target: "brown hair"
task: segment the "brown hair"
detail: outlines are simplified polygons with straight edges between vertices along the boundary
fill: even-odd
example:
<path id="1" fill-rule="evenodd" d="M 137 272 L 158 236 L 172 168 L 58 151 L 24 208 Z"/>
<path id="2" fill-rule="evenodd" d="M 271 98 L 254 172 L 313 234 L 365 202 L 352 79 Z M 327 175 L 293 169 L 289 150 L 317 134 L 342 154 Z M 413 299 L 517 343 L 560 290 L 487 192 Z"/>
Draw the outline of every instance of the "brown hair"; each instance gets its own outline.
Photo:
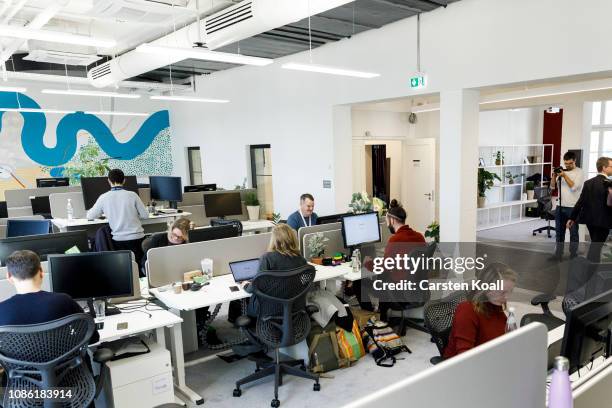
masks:
<path id="1" fill-rule="evenodd" d="M 309 200 L 314 201 L 314 199 L 313 195 L 308 193 L 305 193 L 300 196 L 300 202 L 303 202 L 308 199 Z"/>
<path id="2" fill-rule="evenodd" d="M 597 159 L 596 164 L 597 171 L 599 172 L 603 171 L 603 168 L 608 166 L 609 164 L 610 158 L 605 156 Z"/>
<path id="3" fill-rule="evenodd" d="M 28 250 L 19 250 L 14 252 L 5 260 L 8 273 L 15 278 L 22 281 L 33 279 L 41 269 L 40 259 L 38 255 L 32 251 Z"/>
<path id="4" fill-rule="evenodd" d="M 477 275 L 477 279 L 486 284 L 492 284 L 501 280 L 508 280 L 516 283 L 518 276 L 515 271 L 505 264 L 500 262 L 496 262 L 491 264 Z M 480 289 L 471 292 L 469 296 L 470 299 L 475 311 L 481 314 L 487 314 L 487 308 L 488 300 L 487 293 L 490 290 Z"/>
<path id="5" fill-rule="evenodd" d="M 191 221 L 188 218 L 183 217 L 176 219 L 173 223 L 169 223 L 169 227 L 168 232 L 170 232 L 171 233 L 174 228 L 179 229 L 182 233 L 185 239 L 185 242 L 188 242 L 188 239 Z"/>
<path id="6" fill-rule="evenodd" d="M 296 231 L 286 224 L 278 224 L 273 228 L 268 250 L 268 252 L 276 252 L 288 256 L 301 256 Z"/>

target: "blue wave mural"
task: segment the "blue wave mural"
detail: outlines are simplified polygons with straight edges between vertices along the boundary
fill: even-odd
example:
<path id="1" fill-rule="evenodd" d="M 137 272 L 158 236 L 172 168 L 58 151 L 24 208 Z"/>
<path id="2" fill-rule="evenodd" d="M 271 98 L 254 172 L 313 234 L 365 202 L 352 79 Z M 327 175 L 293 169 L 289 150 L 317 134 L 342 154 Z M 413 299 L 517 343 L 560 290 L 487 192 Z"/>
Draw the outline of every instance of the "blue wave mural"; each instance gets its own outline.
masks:
<path id="1" fill-rule="evenodd" d="M 21 141 L 24 151 L 31 160 L 43 166 L 59 166 L 68 162 L 75 155 L 77 148 L 77 133 L 82 130 L 89 132 L 102 149 L 108 156 L 125 160 L 131 160 L 143 153 L 151 144 L 158 134 L 165 129 L 169 128 L 169 115 L 167 109 L 153 113 L 149 116 L 130 140 L 124 143 L 118 141 L 104 122 L 94 115 L 78 112 L 66 115 L 59 122 L 56 129 L 56 144 L 53 148 L 45 146 L 43 140 L 46 128 L 46 118 L 44 113 L 32 112 L 20 112 L 24 120 L 21 136 Z M 5 108 L 13 109 L 18 108 L 40 109 L 38 103 L 25 94 L 12 92 L 0 92 L 0 109 Z M 0 130 L 2 130 L 2 117 L 5 112 L 0 110 Z"/>

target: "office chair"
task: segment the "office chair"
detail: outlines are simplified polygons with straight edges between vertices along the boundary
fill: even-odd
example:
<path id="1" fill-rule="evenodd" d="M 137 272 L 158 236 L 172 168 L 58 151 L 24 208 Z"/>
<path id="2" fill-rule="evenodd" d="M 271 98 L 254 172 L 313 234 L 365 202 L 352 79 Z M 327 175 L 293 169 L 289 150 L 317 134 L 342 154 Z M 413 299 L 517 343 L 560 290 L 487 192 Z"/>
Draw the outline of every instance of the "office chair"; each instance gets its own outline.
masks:
<path id="1" fill-rule="evenodd" d="M 452 323 L 457 306 L 462 302 L 467 300 L 466 292 L 461 291 L 457 291 L 446 297 L 441 299 L 428 302 L 424 308 L 424 323 L 432 337 L 439 351 L 440 356 L 431 357 L 430 361 L 433 365 L 437 364 L 443 360 L 443 354 L 448 342 L 452 327 Z"/>
<path id="2" fill-rule="evenodd" d="M 44 235 L 50 233 L 51 224 L 49 220 L 19 219 L 11 219 L 9 218 L 6 225 L 7 229 L 6 234 L 7 238 L 32 235 Z"/>
<path id="3" fill-rule="evenodd" d="M 401 301 L 399 298 L 398 301 L 390 302 L 387 317 L 388 323 L 395 322 L 399 319 L 399 324 L 398 335 L 405 336 L 407 326 L 422 332 L 429 333 L 429 331 L 424 324 L 424 318 L 420 317 L 424 315 L 424 307 L 429 300 L 431 295 L 429 290 L 420 290 L 418 291 L 410 291 L 410 301 Z M 426 248 L 417 248 L 410 253 L 410 258 L 417 258 L 423 256 L 425 260 L 432 257 L 436 248 L 436 242 L 428 244 Z M 426 268 L 420 268 L 412 275 L 411 280 L 417 283 L 429 279 L 428 272 L 430 271 Z M 400 317 L 392 316 L 393 312 L 400 312 Z M 419 316 L 415 317 L 405 316 L 408 313 Z"/>
<path id="4" fill-rule="evenodd" d="M 241 236 L 243 231 L 243 227 L 242 223 L 238 220 L 213 219 L 211 219 L 210 222 L 210 226 L 231 225 L 233 225 L 238 231 L 238 236 Z"/>
<path id="5" fill-rule="evenodd" d="M 94 331 L 94 321 L 90 315 L 82 313 L 69 316 L 50 322 L 32 325 L 0 327 L 0 363 L 6 371 L 7 383 L 3 397 L 3 408 L 33 407 L 56 408 L 67 406 L 67 402 L 56 399 L 45 399 L 44 403 L 26 398 L 10 398 L 11 392 L 33 391 L 44 390 L 58 387 L 69 388 L 72 392 L 69 406 L 84 407 L 89 405 L 103 387 L 103 374 L 99 376 L 96 384 L 92 372 L 86 364 L 88 343 Z M 102 364 L 113 357 L 113 352 L 107 349 L 98 349 L 94 355 L 94 361 Z"/>
<path id="6" fill-rule="evenodd" d="M 315 381 L 313 391 L 320 391 L 319 376 L 306 371 L 304 361 L 300 360 L 280 361 L 279 348 L 295 345 L 305 339 L 310 330 L 310 317 L 306 308 L 306 297 L 312 286 L 315 275 L 315 268 L 309 264 L 296 269 L 284 271 L 261 271 L 253 281 L 253 295 L 250 301 L 256 301 L 258 306 L 258 316 L 256 321 L 247 316 L 240 316 L 235 324 L 265 345 L 275 350 L 275 358 L 273 362 L 264 360 L 256 362 L 256 372 L 236 382 L 236 387 L 233 392 L 233 397 L 240 397 L 242 393 L 241 386 L 274 374 L 274 399 L 270 402 L 273 408 L 281 406 L 278 397 L 278 387 L 282 385 L 283 375 L 290 375 L 308 379 Z"/>
<path id="7" fill-rule="evenodd" d="M 551 231 L 556 231 L 555 227 L 551 226 L 551 221 L 555 220 L 555 214 L 552 208 L 552 199 L 550 190 L 548 186 L 544 187 L 535 187 L 534 191 L 534 195 L 537 200 L 538 212 L 541 218 L 547 221 L 547 225 L 533 230 L 532 234 L 536 237 L 536 233 L 541 233 L 546 230 L 548 238 L 552 238 Z"/>

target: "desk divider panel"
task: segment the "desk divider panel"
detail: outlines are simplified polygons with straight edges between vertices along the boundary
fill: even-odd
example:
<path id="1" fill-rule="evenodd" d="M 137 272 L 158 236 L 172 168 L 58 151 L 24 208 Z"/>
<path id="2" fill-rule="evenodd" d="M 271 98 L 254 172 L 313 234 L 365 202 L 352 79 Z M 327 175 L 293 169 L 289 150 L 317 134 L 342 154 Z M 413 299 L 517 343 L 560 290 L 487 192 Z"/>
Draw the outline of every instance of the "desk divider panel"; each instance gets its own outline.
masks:
<path id="1" fill-rule="evenodd" d="M 309 227 L 300 228 L 299 231 L 301 251 L 306 259 L 310 259 L 311 255 L 308 249 L 308 240 L 317 233 L 322 232 L 325 237 L 330 239 L 326 244 L 326 249 L 325 256 L 331 256 L 336 252 L 348 253 L 348 249 L 344 247 L 344 242 L 342 236 L 341 223 L 332 223 Z M 385 247 L 391 234 L 384 221 L 380 223 L 381 235 L 381 242 L 365 245 L 361 249 L 362 256 L 366 256 L 374 257 L 383 255 Z M 335 226 L 338 228 L 322 230 L 317 227 Z"/>
<path id="2" fill-rule="evenodd" d="M 5 198 L 8 208 L 15 207 L 24 207 L 31 206 L 30 197 L 34 196 L 38 197 L 45 196 L 49 196 L 54 193 L 77 192 L 81 192 L 81 186 L 68 186 L 66 187 L 53 187 L 9 190 L 5 191 Z"/>
<path id="3" fill-rule="evenodd" d="M 176 281 L 181 281 L 185 272 L 201 269 L 201 260 L 205 258 L 213 258 L 213 269 L 214 277 L 231 273 L 229 266 L 229 262 L 258 258 L 266 252 L 272 233 L 265 233 L 201 242 L 150 249 L 147 258 L 149 283 L 151 287 L 163 286 Z"/>
<path id="4" fill-rule="evenodd" d="M 59 218 L 63 219 L 67 218 L 67 213 L 66 209 L 67 205 L 67 200 L 70 198 L 73 209 L 74 218 L 78 219 L 81 218 L 86 218 L 86 211 L 82 192 L 78 192 L 56 193 L 49 196 L 50 207 L 51 209 L 51 214 L 53 218 Z"/>
<path id="5" fill-rule="evenodd" d="M 21 217 L 28 216 L 32 216 L 33 214 L 33 210 L 31 206 L 24 206 L 22 207 L 13 207 L 7 208 L 7 211 L 9 218 Z"/>
<path id="6" fill-rule="evenodd" d="M 336 230 L 341 230 L 341 225 L 340 221 L 335 223 L 324 224 L 298 228 L 298 240 L 302 254 L 304 254 L 305 249 L 304 244 L 304 239 L 303 239 L 306 234 L 311 234 L 319 232 L 331 231 Z"/>

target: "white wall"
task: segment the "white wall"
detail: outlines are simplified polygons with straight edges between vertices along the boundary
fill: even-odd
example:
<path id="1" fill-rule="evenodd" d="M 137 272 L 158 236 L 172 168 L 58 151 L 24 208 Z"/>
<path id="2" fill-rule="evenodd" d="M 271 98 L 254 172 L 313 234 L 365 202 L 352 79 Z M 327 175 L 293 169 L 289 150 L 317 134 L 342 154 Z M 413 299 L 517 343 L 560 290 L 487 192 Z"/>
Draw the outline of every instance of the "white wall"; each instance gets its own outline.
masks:
<path id="1" fill-rule="evenodd" d="M 205 180 L 232 186 L 246 176 L 247 164 L 242 161 L 245 145 L 259 143 L 271 143 L 274 166 L 274 202 L 284 217 L 295 208 L 298 195 L 308 190 L 316 196 L 318 213 L 332 212 L 343 199 L 335 191 L 322 188 L 322 179 L 334 179 L 334 185 L 352 185 L 352 172 L 335 170 L 333 162 L 348 164 L 351 149 L 334 143 L 334 105 L 414 95 L 407 87 L 407 78 L 415 66 L 415 18 L 409 18 L 379 29 L 366 32 L 312 51 L 314 62 L 379 72 L 380 78 L 364 80 L 282 70 L 280 62 L 290 60 L 306 61 L 307 53 L 284 58 L 269 67 L 246 67 L 220 72 L 197 81 L 200 96 L 229 98 L 232 103 L 219 106 L 172 104 L 171 122 L 180 141 L 174 151 L 180 173 L 185 173 L 184 146 L 202 145 Z M 612 53 L 592 53 L 593 45 L 600 44 L 604 48 L 606 39 L 612 37 L 612 25 L 608 24 L 612 3 L 606 0 L 591 0 L 581 3 L 580 13 L 576 14 L 576 2 L 568 0 L 463 0 L 422 16 L 422 66 L 429 78 L 428 93 L 465 88 L 489 86 L 609 70 L 612 65 Z M 557 40 L 544 44 L 532 39 L 545 37 Z M 350 133 L 342 132 L 342 137 L 350 137 Z"/>
<path id="2" fill-rule="evenodd" d="M 361 138 L 366 137 L 366 131 L 373 137 L 378 138 L 404 138 L 409 136 L 409 129 L 408 114 L 401 112 L 377 111 L 352 109 L 352 130 L 353 138 Z"/>

